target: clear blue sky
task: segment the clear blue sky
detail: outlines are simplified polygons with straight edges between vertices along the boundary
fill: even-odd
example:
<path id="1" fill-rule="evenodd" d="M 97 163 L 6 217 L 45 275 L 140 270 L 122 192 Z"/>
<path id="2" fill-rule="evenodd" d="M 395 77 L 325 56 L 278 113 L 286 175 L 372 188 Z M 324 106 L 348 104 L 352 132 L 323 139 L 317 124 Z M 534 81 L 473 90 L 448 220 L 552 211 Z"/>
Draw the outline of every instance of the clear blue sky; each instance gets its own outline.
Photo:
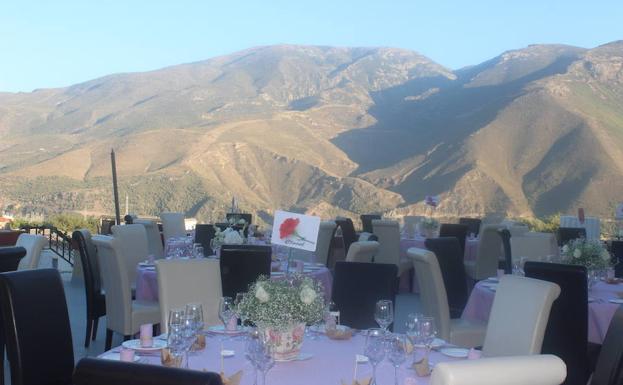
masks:
<path id="1" fill-rule="evenodd" d="M 623 0 L 539 0 L 479 0 L 465 1 L 421 0 L 330 0 L 247 1 L 243 0 L 215 1 L 101 0 L 0 0 L 0 91 L 30 91 L 36 88 L 67 86 L 111 73 L 152 70 L 170 65 L 201 60 L 254 46 L 284 43 L 347 46 L 390 46 L 415 50 L 452 69 L 481 62 L 510 49 L 520 48 L 535 43 L 560 43 L 590 47 L 623 38 Z"/>

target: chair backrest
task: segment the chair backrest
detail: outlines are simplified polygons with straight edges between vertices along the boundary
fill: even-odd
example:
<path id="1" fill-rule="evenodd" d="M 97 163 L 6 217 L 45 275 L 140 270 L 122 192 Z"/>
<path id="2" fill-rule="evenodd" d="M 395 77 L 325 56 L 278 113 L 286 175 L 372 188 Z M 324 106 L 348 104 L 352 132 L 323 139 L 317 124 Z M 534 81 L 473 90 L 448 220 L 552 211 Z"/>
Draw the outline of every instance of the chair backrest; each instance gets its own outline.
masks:
<path id="1" fill-rule="evenodd" d="M 347 254 L 350 246 L 353 242 L 357 241 L 357 237 L 352 220 L 349 218 L 338 218 L 334 220 L 337 226 L 337 227 L 341 229 L 342 236 L 344 245 L 344 253 Z"/>
<path id="2" fill-rule="evenodd" d="M 468 298 L 468 292 L 465 268 L 463 262 L 463 252 L 456 237 L 440 237 L 438 238 L 430 238 L 425 241 L 426 248 L 434 253 L 438 261 L 446 291 L 451 318 L 460 318 Z"/>
<path id="3" fill-rule="evenodd" d="M 458 239 L 459 245 L 464 255 L 465 248 L 465 244 L 467 236 L 468 229 L 467 225 L 459 224 L 451 224 L 445 223 L 441 224 L 439 232 L 439 237 L 455 237 Z"/>
<path id="4" fill-rule="evenodd" d="M 505 274 L 512 274 L 512 270 L 513 262 L 511 247 L 511 234 L 509 230 L 505 228 L 498 230 L 498 235 L 500 236 L 504 253 L 504 268 Z"/>
<path id="5" fill-rule="evenodd" d="M 364 214 L 359 216 L 362 224 L 362 230 L 363 232 L 372 233 L 373 231 L 372 224 L 372 220 L 379 220 L 382 218 L 381 215 L 377 214 Z"/>
<path id="6" fill-rule="evenodd" d="M 86 229 L 81 229 L 79 230 L 75 230 L 72 235 L 72 240 L 77 244 L 80 256 L 80 259 L 83 270 L 84 281 L 87 300 L 87 306 L 91 306 L 96 296 L 100 294 L 102 290 L 99 263 L 97 260 L 97 251 L 92 239 L 90 232 Z"/>
<path id="7" fill-rule="evenodd" d="M 356 329 L 365 329 L 378 326 L 374 319 L 374 315 L 376 302 L 382 299 L 395 300 L 397 267 L 391 264 L 347 262 L 341 261 L 336 263 L 332 291 L 332 300 L 336 305 L 340 312 L 341 323 Z"/>
<path id="8" fill-rule="evenodd" d="M 148 254 L 153 255 L 156 259 L 160 259 L 164 257 L 164 251 L 163 242 L 157 222 L 153 220 L 143 219 L 134 219 L 133 222 L 135 224 L 140 224 L 144 226 L 146 231 L 148 248 Z"/>
<path id="9" fill-rule="evenodd" d="M 619 307 L 616 311 L 611 321 L 606 335 L 602 345 L 601 349 L 591 381 L 589 385 L 619 385 L 623 383 L 623 307 Z"/>
<path id="10" fill-rule="evenodd" d="M 105 295 L 106 299 L 107 328 L 116 331 L 125 335 L 132 334 L 131 327 L 131 295 L 131 282 L 127 270 L 126 263 L 120 251 L 119 240 L 110 236 L 97 235 L 91 238 L 97 249 L 97 259 L 99 263 L 103 284 L 106 289 Z"/>
<path id="11" fill-rule="evenodd" d="M 252 224 L 252 214 L 250 213 L 227 213 L 226 216 L 227 221 L 230 222 L 230 220 L 234 222 L 234 224 L 238 224 L 237 223 L 240 219 L 244 220 L 246 225 L 248 225 Z"/>
<path id="12" fill-rule="evenodd" d="M 374 259 L 375 263 L 390 263 L 398 266 L 400 259 L 400 230 L 398 221 L 390 220 L 372 220 L 373 232 L 378 238 L 379 245 L 379 249 Z"/>
<path id="13" fill-rule="evenodd" d="M 11 383 L 15 385 L 45 385 L 70 384 L 74 363 L 72 338 L 66 300 L 63 286 L 59 273 L 56 269 L 37 269 L 33 270 L 10 272 L 0 274 L 0 294 L 7 352 L 11 368 Z"/>
<path id="14" fill-rule="evenodd" d="M 213 254 L 213 251 L 211 245 L 212 240 L 216 232 L 214 225 L 210 224 L 197 224 L 195 228 L 195 243 L 200 243 L 204 250 L 204 255 L 208 256 Z"/>
<path id="15" fill-rule="evenodd" d="M 4 272 L 13 271 L 17 270 L 20 260 L 26 255 L 26 248 L 19 246 L 13 247 L 0 247 L 0 272 Z"/>
<path id="16" fill-rule="evenodd" d="M 475 278 L 479 280 L 489 278 L 487 277 L 496 276 L 500 257 L 502 254 L 502 243 L 497 231 L 500 227 L 497 225 L 484 225 L 481 231 L 479 240 L 475 265 Z"/>
<path id="17" fill-rule="evenodd" d="M 139 263 L 146 260 L 148 256 L 147 234 L 144 226 L 140 224 L 133 224 L 129 225 L 112 226 L 112 231 L 113 237 L 118 240 L 117 244 L 125 265 L 125 271 L 128 276 L 128 280 L 131 284 L 135 281 L 138 262 Z"/>
<path id="18" fill-rule="evenodd" d="M 332 241 L 334 237 L 336 230 L 337 226 L 334 221 L 324 221 L 320 223 L 320 224 L 315 254 L 315 261 L 322 264 L 326 265 L 328 264 L 329 256 L 331 249 Z"/>
<path id="19" fill-rule="evenodd" d="M 522 224 L 516 225 L 518 224 L 510 226 L 506 229 L 508 229 L 512 237 L 513 236 L 522 236 L 529 232 L 529 227 L 526 225 Z"/>
<path id="20" fill-rule="evenodd" d="M 247 292 L 249 285 L 253 283 L 262 275 L 270 277 L 271 267 L 271 260 L 272 250 L 271 246 L 257 245 L 222 245 L 220 253 L 220 268 L 222 288 L 222 295 L 235 298 L 237 293 L 243 293 Z"/>
<path id="21" fill-rule="evenodd" d="M 554 355 L 526 355 L 522 356 L 485 358 L 476 360 L 468 360 L 448 362 L 441 362 L 436 365 L 430 380 L 430 385 L 553 385 L 559 385 L 564 381 L 566 374 L 566 368 L 564 362 Z"/>
<path id="22" fill-rule="evenodd" d="M 351 244 L 351 246 L 346 257 L 346 262 L 359 262 L 372 263 L 375 255 L 378 253 L 379 247 L 379 242 L 373 241 L 359 241 Z"/>
<path id="23" fill-rule="evenodd" d="M 480 230 L 481 223 L 481 219 L 477 218 L 473 218 L 461 217 L 463 218 L 459 218 L 459 224 L 462 224 L 468 226 L 468 234 L 473 234 L 477 236 L 479 234 Z"/>
<path id="24" fill-rule="evenodd" d="M 613 256 L 615 265 L 614 264 L 615 273 L 616 277 L 623 277 L 623 241 L 617 240 L 613 240 L 611 243 L 611 248 L 610 250 Z"/>
<path id="25" fill-rule="evenodd" d="M 26 248 L 26 255 L 21 260 L 18 267 L 18 270 L 31 269 L 35 269 L 38 267 L 41 253 L 47 242 L 47 240 L 44 236 L 24 233 L 19 235 L 15 246 Z"/>
<path id="26" fill-rule="evenodd" d="M 579 227 L 561 227 L 557 230 L 557 234 L 558 246 L 562 246 L 572 240 L 580 238 L 586 238 L 586 229 Z"/>
<path id="27" fill-rule="evenodd" d="M 560 264 L 528 261 L 524 264 L 525 277 L 533 278 L 556 283 L 561 289 L 560 295 L 552 305 L 543 341 L 541 353 L 557 355 L 567 364 L 568 374 L 564 385 L 583 385 L 587 383 L 589 373 L 587 352 L 588 344 L 588 302 L 587 271 L 585 267 L 576 265 Z"/>
<path id="28" fill-rule="evenodd" d="M 174 259 L 170 260 L 160 260 L 156 263 L 158 282 L 158 289 L 161 314 L 161 327 L 168 333 L 168 314 L 170 309 L 183 307 L 188 303 L 195 302 L 203 304 L 204 322 L 206 326 L 220 325 L 219 314 L 219 301 L 222 296 L 221 278 L 219 261 L 215 259 L 208 259 L 186 260 Z"/>
<path id="29" fill-rule="evenodd" d="M 423 313 L 428 316 L 434 317 L 438 327 L 439 337 L 446 340 L 450 340 L 450 313 L 446 290 L 438 260 L 434 253 L 425 249 L 413 248 L 409 248 L 407 254 L 413 261 L 418 284 L 420 288 L 420 298 L 422 305 Z"/>
<path id="30" fill-rule="evenodd" d="M 75 385 L 193 385 L 222 385 L 223 383 L 219 374 L 211 372 L 174 368 L 149 364 L 133 363 L 93 358 L 83 358 L 78 363 L 71 383 Z"/>
<path id="31" fill-rule="evenodd" d="M 182 237 L 186 235 L 185 223 L 184 218 L 184 213 L 168 212 L 163 212 L 160 216 L 162 222 L 163 228 L 163 234 L 165 242 L 173 237 Z"/>
<path id="32" fill-rule="evenodd" d="M 510 275 L 504 275 L 500 280 L 491 310 L 483 347 L 483 355 L 488 357 L 539 354 L 541 350 L 543 339 L 548 321 L 552 303 L 560 295 L 560 288 L 557 284 L 540 280 Z"/>

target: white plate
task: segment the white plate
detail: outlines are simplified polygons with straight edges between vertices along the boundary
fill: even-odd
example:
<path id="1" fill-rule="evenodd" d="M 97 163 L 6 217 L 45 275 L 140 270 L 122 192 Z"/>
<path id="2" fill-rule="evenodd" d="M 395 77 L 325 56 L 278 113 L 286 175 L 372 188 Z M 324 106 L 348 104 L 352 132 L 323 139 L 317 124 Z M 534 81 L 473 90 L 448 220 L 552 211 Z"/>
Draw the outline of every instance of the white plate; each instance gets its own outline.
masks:
<path id="1" fill-rule="evenodd" d="M 315 355 L 312 353 L 305 353 L 301 352 L 298 356 L 292 359 L 286 360 L 274 360 L 277 362 L 285 362 L 298 361 L 302 361 L 310 359 Z"/>
<path id="2" fill-rule="evenodd" d="M 609 302 L 612 303 L 619 304 L 623 304 L 623 299 L 609 299 Z"/>
<path id="3" fill-rule="evenodd" d="M 237 329 L 232 331 L 228 330 L 225 329 L 223 325 L 218 325 L 216 326 L 210 326 L 206 331 L 209 333 L 217 334 L 230 335 L 236 335 L 243 334 L 246 332 L 245 331 L 241 326 L 237 326 Z"/>
<path id="4" fill-rule="evenodd" d="M 469 351 L 468 349 L 460 348 L 443 348 L 439 350 L 440 352 L 441 353 L 447 356 L 457 358 L 466 358 L 468 355 Z"/>
<path id="5" fill-rule="evenodd" d="M 116 361 L 120 361 L 120 353 L 116 353 L 112 352 L 113 353 L 108 353 L 98 358 Z M 135 355 L 133 358 L 133 361 L 136 362 L 140 360 L 140 357 L 139 357 Z"/>
<path id="6" fill-rule="evenodd" d="M 152 347 L 142 347 L 139 339 L 125 341 L 121 344 L 124 348 L 147 352 L 157 351 L 167 346 L 167 342 L 159 339 L 153 339 L 153 343 Z"/>
<path id="7" fill-rule="evenodd" d="M 435 338 L 432 343 L 431 346 L 431 348 L 435 349 L 440 348 L 440 347 L 445 345 L 446 343 L 446 341 L 442 339 L 438 338 Z M 415 344 L 414 347 L 419 348 L 424 348 L 427 347 L 423 344 Z"/>

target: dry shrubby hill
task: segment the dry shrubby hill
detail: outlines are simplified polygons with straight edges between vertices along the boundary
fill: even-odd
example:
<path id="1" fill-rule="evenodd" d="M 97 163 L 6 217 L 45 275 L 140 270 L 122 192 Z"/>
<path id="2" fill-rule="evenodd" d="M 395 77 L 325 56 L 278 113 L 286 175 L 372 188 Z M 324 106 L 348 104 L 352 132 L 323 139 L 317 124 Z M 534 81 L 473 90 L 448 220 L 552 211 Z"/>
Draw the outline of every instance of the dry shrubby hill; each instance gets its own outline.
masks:
<path id="1" fill-rule="evenodd" d="M 505 53 L 480 65 L 452 71 L 415 52 L 389 48 L 343 48 L 308 46 L 271 46 L 254 48 L 223 57 L 141 73 L 116 74 L 61 89 L 45 89 L 27 93 L 0 93 L 0 205 L 19 212 L 74 210 L 96 213 L 111 212 L 109 149 L 115 148 L 123 198 L 128 193 L 131 211 L 153 215 L 165 210 L 182 210 L 203 220 L 218 219 L 234 194 L 242 207 L 268 218 L 273 209 L 282 208 L 328 216 L 377 211 L 394 215 L 422 213 L 424 195 L 439 194 L 442 200 L 439 212 L 444 215 L 542 215 L 584 207 L 592 214 L 609 216 L 623 186 L 623 41 L 589 49 L 558 45 L 536 45 Z"/>

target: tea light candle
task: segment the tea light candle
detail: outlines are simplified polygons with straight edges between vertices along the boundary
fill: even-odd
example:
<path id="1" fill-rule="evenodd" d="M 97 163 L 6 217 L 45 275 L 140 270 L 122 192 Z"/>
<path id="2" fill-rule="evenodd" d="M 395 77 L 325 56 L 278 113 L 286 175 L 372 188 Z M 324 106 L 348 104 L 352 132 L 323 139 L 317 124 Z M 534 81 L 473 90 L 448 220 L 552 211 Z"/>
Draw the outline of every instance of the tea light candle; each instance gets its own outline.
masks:
<path id="1" fill-rule="evenodd" d="M 140 340 L 141 346 L 146 348 L 151 347 L 152 347 L 153 343 L 153 325 L 151 324 L 144 324 L 140 326 Z"/>
<path id="2" fill-rule="evenodd" d="M 135 353 L 133 349 L 130 349 L 122 348 L 120 352 L 120 361 L 129 362 L 133 362 L 134 360 L 134 355 Z"/>

